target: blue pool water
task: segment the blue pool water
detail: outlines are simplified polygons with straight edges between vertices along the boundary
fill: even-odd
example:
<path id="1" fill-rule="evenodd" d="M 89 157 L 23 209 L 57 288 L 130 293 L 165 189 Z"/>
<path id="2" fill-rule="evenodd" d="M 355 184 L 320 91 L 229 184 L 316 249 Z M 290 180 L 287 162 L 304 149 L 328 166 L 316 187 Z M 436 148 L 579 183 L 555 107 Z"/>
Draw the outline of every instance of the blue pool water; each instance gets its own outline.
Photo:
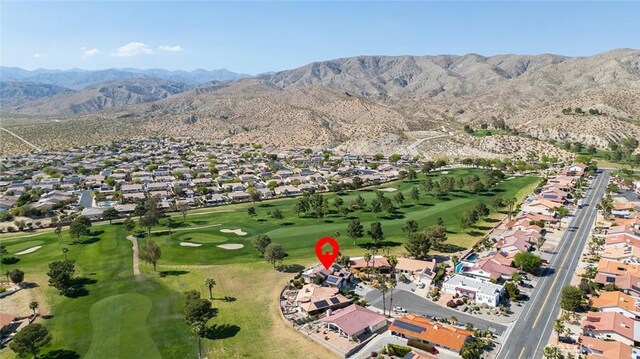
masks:
<path id="1" fill-rule="evenodd" d="M 461 263 L 456 264 L 455 269 L 455 273 L 460 273 L 462 270 L 464 266 L 464 263 L 460 262 Z"/>
<path id="2" fill-rule="evenodd" d="M 465 261 L 471 262 L 474 263 L 477 261 L 478 257 L 479 256 L 475 253 L 472 254 L 465 259 Z"/>

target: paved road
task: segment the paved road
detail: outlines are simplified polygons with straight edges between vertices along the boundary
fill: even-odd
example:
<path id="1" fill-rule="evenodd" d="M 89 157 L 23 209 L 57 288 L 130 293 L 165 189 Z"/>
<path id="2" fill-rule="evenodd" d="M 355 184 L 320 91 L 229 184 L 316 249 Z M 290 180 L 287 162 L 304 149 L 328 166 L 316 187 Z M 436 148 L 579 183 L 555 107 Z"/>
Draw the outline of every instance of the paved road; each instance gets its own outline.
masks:
<path id="1" fill-rule="evenodd" d="M 2 130 L 7 133 L 13 136 L 26 144 L 34 149 L 39 152 L 43 150 L 39 147 L 28 141 L 22 137 L 5 128 L 0 128 L 0 130 Z"/>
<path id="2" fill-rule="evenodd" d="M 486 330 L 492 328 L 497 335 L 502 335 L 508 327 L 466 314 L 462 312 L 443 307 L 434 303 L 411 292 L 400 290 L 395 290 L 393 297 L 393 306 L 400 306 L 406 309 L 409 313 L 423 315 L 428 315 L 443 318 L 449 318 L 454 315 L 460 324 L 464 325 L 470 322 L 474 327 Z M 378 290 L 373 290 L 364 297 L 367 303 L 378 309 L 382 309 L 383 305 L 382 301 L 381 294 Z M 387 293 L 386 300 L 386 308 L 389 308 L 390 297 Z"/>
<path id="3" fill-rule="evenodd" d="M 443 135 L 438 135 L 430 137 L 418 139 L 406 148 L 409 155 L 413 157 L 420 155 L 416 148 L 425 141 L 438 138 L 447 137 L 451 135 L 449 134 L 441 134 Z"/>
<path id="4" fill-rule="evenodd" d="M 81 192 L 80 196 L 79 205 L 85 208 L 89 209 L 93 207 L 93 200 L 92 191 L 90 190 L 85 190 Z"/>
<path id="5" fill-rule="evenodd" d="M 508 339 L 498 355 L 497 359 L 529 359 L 542 357 L 544 348 L 548 342 L 553 330 L 553 324 L 559 313 L 559 302 L 562 288 L 570 284 L 573 275 L 580 260 L 581 253 L 586 243 L 597 214 L 596 207 L 603 195 L 610 175 L 609 170 L 605 170 L 597 176 L 592 185 L 592 189 L 587 192 L 584 200 L 587 205 L 581 209 L 577 209 L 567 231 L 563 236 L 562 241 L 556 255 L 550 264 L 544 269 L 543 275 L 521 315 L 507 333 Z"/>

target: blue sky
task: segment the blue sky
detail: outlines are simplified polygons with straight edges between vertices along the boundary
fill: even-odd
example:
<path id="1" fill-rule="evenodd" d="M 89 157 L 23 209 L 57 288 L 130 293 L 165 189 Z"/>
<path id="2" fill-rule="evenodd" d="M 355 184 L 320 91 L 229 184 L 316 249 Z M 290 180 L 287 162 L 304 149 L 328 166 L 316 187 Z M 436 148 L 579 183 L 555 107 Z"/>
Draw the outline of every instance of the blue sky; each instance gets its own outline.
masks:
<path id="1" fill-rule="evenodd" d="M 222 68 L 251 74 L 293 68 L 314 61 L 359 55 L 418 55 L 478 53 L 484 55 L 510 53 L 527 54 L 554 53 L 568 55 L 589 55 L 616 48 L 640 48 L 640 3 L 628 2 L 305 2 L 151 2 L 147 1 L 129 2 L 32 2 L 3 0 L 1 5 L 0 63 L 5 66 L 66 69 L 73 68 L 96 69 L 117 67 L 158 68 L 191 70 L 197 68 L 213 69 Z"/>

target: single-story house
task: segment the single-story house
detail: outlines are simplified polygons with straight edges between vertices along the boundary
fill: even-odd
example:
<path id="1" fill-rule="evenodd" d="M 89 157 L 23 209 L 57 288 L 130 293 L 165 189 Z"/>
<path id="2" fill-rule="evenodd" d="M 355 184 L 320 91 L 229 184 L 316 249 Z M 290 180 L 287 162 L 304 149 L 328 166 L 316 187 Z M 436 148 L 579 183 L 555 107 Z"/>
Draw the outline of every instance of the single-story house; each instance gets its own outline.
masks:
<path id="1" fill-rule="evenodd" d="M 396 319 L 389 327 L 389 331 L 394 335 L 405 338 L 417 340 L 421 342 L 431 344 L 443 349 L 449 350 L 455 353 L 460 353 L 465 343 L 473 340 L 473 332 L 453 326 L 431 321 L 424 317 L 410 314 Z"/>
<path id="2" fill-rule="evenodd" d="M 613 312 L 621 314 L 629 318 L 636 319 L 640 319 L 640 299 L 632 297 L 632 296 L 619 291 L 612 291 L 608 292 L 604 291 L 597 297 L 591 298 L 591 306 L 597 308 L 599 312 Z"/>
<path id="3" fill-rule="evenodd" d="M 640 341 L 640 322 L 636 321 L 621 314 L 613 312 L 598 312 L 596 313 L 589 313 L 586 318 L 582 321 L 581 326 L 584 335 L 605 340 L 612 340 L 624 343 L 628 345 L 633 346 L 636 342 Z"/>
<path id="4" fill-rule="evenodd" d="M 587 359 L 607 359 L 632 358 L 632 347 L 624 343 L 612 341 L 607 341 L 587 336 L 581 336 L 579 341 L 581 354 L 585 354 Z"/>
<path id="5" fill-rule="evenodd" d="M 387 318 L 383 315 L 357 305 L 350 305 L 348 307 L 336 310 L 318 321 L 325 323 L 328 329 L 336 331 L 341 335 L 346 337 L 351 340 L 360 341 L 359 336 L 377 332 L 386 327 L 387 323 Z"/>

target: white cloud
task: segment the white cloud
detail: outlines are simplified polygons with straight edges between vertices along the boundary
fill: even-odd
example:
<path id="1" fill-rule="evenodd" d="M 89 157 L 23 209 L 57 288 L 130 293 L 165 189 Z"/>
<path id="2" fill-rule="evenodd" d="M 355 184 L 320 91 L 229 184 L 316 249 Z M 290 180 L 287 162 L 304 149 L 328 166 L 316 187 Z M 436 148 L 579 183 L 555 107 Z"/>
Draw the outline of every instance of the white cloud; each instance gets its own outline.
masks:
<path id="1" fill-rule="evenodd" d="M 83 59 L 87 59 L 95 56 L 100 54 L 101 52 L 100 50 L 96 48 L 92 49 L 86 47 L 82 47 L 81 50 L 83 51 L 83 55 L 82 57 Z"/>
<path id="2" fill-rule="evenodd" d="M 46 54 L 35 53 L 34 56 L 34 58 L 45 58 L 49 56 Z"/>
<path id="3" fill-rule="evenodd" d="M 159 46 L 158 49 L 162 51 L 173 52 L 179 52 L 183 51 L 183 49 L 180 45 L 170 46 L 167 45 L 163 46 Z"/>
<path id="4" fill-rule="evenodd" d="M 111 53 L 111 56 L 122 57 L 128 57 L 140 55 L 145 54 L 153 54 L 153 50 L 149 48 L 146 44 L 139 42 L 131 42 L 118 48 L 115 52 Z"/>

